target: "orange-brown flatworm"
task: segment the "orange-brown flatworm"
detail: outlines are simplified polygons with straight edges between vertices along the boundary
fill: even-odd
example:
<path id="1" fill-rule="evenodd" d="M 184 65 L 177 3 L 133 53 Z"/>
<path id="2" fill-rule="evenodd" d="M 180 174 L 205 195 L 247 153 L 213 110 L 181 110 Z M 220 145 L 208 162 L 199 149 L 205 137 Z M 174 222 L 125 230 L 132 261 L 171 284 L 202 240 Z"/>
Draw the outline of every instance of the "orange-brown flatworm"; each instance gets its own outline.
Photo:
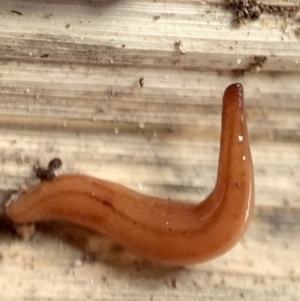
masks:
<path id="1" fill-rule="evenodd" d="M 243 88 L 241 84 L 232 84 L 226 89 L 223 99 L 222 124 L 218 173 L 215 187 L 206 199 L 198 204 L 163 199 L 145 195 L 115 183 L 80 174 L 68 174 L 57 176 L 51 181 L 44 181 L 29 190 L 17 200 L 6 207 L 6 214 L 15 223 L 29 223 L 47 220 L 63 220 L 83 226 L 109 236 L 136 254 L 148 260 L 163 263 L 178 265 L 194 264 L 212 259 L 223 254 L 229 250 L 240 240 L 248 226 L 252 214 L 254 203 L 254 188 L 253 169 L 248 137 L 244 103 Z"/>

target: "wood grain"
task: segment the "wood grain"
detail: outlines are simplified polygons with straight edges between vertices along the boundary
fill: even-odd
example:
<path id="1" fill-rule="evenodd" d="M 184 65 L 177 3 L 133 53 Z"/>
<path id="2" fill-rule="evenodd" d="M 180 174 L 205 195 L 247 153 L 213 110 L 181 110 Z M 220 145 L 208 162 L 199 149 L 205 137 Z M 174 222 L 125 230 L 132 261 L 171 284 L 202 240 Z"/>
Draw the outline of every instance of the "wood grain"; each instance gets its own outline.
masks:
<path id="1" fill-rule="evenodd" d="M 163 300 L 300 300 L 299 238 L 300 222 L 300 101 L 300 40 L 294 35 L 294 29 L 300 27 L 297 21 L 266 15 L 237 29 L 231 26 L 232 15 L 218 1 L 82 1 L 52 0 L 8 1 L 0 0 L 0 156 L 1 160 L 0 191 L 0 300 L 14 301 L 25 300 Z M 38 225 L 35 236 L 27 242 L 18 239 L 11 226 L 3 217 L 3 204 L 12 190 L 18 189 L 20 184 L 32 185 L 35 181 L 32 167 L 38 162 L 46 165 L 51 158 L 58 155 L 64 162 L 63 172 L 81 172 L 115 181 L 148 194 L 181 199 L 198 200 L 204 197 L 214 185 L 218 155 L 222 94 L 227 85 L 238 80 L 244 84 L 256 184 L 256 207 L 254 220 L 245 238 L 230 253 L 212 262 L 187 268 L 169 269 L 143 262 L 105 238 L 83 229 L 66 224 L 51 222 Z M 265 56 L 269 59 L 258 74 L 247 72 L 243 78 L 237 79 L 231 70 L 246 68 L 256 55 Z M 296 5 L 298 1 L 267 0 L 263 3 L 275 5 Z M 182 41 L 183 55 L 173 44 Z M 144 88 L 139 85 L 139 79 L 144 77 Z"/>

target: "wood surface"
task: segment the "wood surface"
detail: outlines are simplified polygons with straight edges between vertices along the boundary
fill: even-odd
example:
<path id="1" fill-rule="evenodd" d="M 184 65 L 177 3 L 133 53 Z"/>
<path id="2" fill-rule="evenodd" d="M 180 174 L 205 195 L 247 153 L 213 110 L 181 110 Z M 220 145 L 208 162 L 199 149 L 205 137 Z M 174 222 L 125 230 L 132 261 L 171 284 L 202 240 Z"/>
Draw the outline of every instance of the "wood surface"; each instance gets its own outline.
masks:
<path id="1" fill-rule="evenodd" d="M 300 27 L 299 20 L 263 14 L 258 21 L 248 22 L 238 29 L 232 27 L 232 15 L 220 1 L 156 1 L 134 0 L 114 1 L 48 0 L 8 1 L 0 0 L 0 276 L 0 300 L 10 301 L 111 300 L 167 301 L 180 300 L 272 300 L 293 301 L 300 300 L 300 98 L 300 40 L 294 30 Z M 51 222 L 36 225 L 36 233 L 28 242 L 19 238 L 3 214 L 4 203 L 10 193 L 25 184 L 29 186 L 35 184 L 33 166 L 38 163 L 45 165 L 56 155 L 64 161 L 63 172 L 81 172 L 114 181 L 148 194 L 185 200 L 200 201 L 212 189 L 216 177 L 219 143 L 222 94 L 227 85 L 236 81 L 244 83 L 252 152 L 255 170 L 256 194 L 255 216 L 247 234 L 235 248 L 224 256 L 208 263 L 187 267 L 169 268 L 144 262 L 106 238 L 70 224 Z M 237 79 L 231 71 L 235 69 L 247 69 L 254 56 L 266 56 L 268 60 L 258 73 L 245 72 L 244 77 Z M 299 1 L 268 0 L 263 3 L 273 5 L 297 5 Z M 140 86 L 140 78 L 144 78 L 144 87 Z M 181 41 L 180 48 L 174 44 Z"/>

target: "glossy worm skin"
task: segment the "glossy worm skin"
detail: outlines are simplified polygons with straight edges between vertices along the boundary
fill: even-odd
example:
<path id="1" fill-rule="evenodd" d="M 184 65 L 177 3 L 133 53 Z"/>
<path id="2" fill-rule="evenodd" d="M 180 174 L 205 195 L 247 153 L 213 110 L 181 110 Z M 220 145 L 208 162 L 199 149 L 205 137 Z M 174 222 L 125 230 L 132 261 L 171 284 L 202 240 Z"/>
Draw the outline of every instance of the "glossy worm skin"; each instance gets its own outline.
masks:
<path id="1" fill-rule="evenodd" d="M 242 237 L 250 221 L 254 204 L 254 185 L 252 159 L 249 146 L 243 96 L 243 86 L 237 83 L 230 86 L 225 91 L 223 101 L 222 124 L 218 174 L 215 187 L 209 196 L 203 201 L 198 204 L 167 200 L 155 197 L 147 196 L 115 183 L 79 174 L 69 174 L 57 176 L 53 181 L 44 181 L 34 187 L 14 202 L 7 205 L 6 214 L 15 223 L 28 223 L 46 220 L 65 220 L 94 230 L 98 232 L 109 236 L 139 256 L 154 262 L 176 265 L 185 265 L 203 262 L 214 258 L 223 254 L 232 248 Z"/>

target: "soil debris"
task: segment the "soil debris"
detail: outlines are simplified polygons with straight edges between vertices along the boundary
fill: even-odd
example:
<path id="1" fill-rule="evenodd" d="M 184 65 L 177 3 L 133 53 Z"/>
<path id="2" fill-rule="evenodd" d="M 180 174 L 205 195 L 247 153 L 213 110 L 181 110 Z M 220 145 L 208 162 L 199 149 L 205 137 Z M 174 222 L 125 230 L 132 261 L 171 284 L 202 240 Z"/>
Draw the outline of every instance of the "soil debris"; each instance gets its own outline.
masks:
<path id="1" fill-rule="evenodd" d="M 247 67 L 244 69 L 235 69 L 231 71 L 235 78 L 240 79 L 238 78 L 243 78 L 246 73 L 248 72 L 257 73 L 261 70 L 268 60 L 269 59 L 265 56 L 255 56 L 251 57 L 251 60 Z"/>
<path id="2" fill-rule="evenodd" d="M 245 73 L 245 70 L 243 69 L 236 69 L 232 70 L 233 75 L 238 79 L 243 78 Z"/>
<path id="3" fill-rule="evenodd" d="M 234 13 L 234 18 L 232 22 L 234 27 L 238 28 L 242 25 L 247 21 L 254 21 L 260 18 L 261 15 L 265 13 L 274 15 L 278 15 L 285 18 L 295 18 L 300 10 L 300 6 L 290 6 L 268 5 L 264 4 L 255 0 L 224 0 L 225 4 L 225 8 L 230 10 Z"/>
<path id="4" fill-rule="evenodd" d="M 253 62 L 249 64 L 249 70 L 254 73 L 258 73 L 268 60 L 269 59 L 265 56 L 254 56 L 253 58 Z"/>

